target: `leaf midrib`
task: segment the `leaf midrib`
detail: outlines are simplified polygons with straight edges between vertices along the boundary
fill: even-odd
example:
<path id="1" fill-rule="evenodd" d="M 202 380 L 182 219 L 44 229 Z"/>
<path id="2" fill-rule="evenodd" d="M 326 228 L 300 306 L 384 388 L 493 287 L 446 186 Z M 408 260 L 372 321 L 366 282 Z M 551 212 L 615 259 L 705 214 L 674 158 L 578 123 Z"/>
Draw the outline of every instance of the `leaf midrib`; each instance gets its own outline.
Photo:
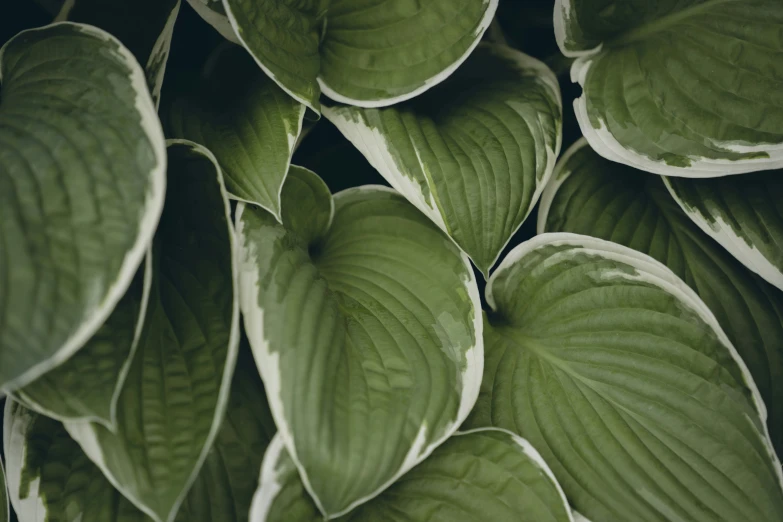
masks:
<path id="1" fill-rule="evenodd" d="M 625 46 L 635 42 L 642 41 L 655 34 L 666 30 L 689 18 L 696 16 L 720 4 L 732 2 L 736 2 L 738 0 L 707 0 L 707 1 L 659 18 L 635 28 L 612 39 L 604 42 L 604 48 L 615 48 Z"/>

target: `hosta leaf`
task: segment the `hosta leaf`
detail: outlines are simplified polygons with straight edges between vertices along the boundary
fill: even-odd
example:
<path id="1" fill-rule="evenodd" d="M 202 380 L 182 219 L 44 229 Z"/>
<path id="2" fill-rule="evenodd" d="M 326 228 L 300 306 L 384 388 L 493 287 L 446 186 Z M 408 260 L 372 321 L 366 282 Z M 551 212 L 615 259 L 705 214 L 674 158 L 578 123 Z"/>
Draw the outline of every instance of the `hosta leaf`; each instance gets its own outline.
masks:
<path id="1" fill-rule="evenodd" d="M 117 492 L 58 422 L 24 409 L 19 403 L 8 403 L 5 420 L 5 451 L 9 456 L 9 477 L 13 490 L 14 505 L 21 522 L 147 522 L 151 520 Z M 247 351 L 247 362 L 237 367 L 237 373 L 233 381 L 225 419 L 213 446 L 177 517 L 177 522 L 222 521 L 247 522 L 252 499 L 258 484 L 258 473 L 265 450 L 274 432 L 274 428 L 259 376 Z"/>
<path id="2" fill-rule="evenodd" d="M 165 207 L 153 246 L 153 282 L 141 339 L 118 403 L 116 428 L 114 432 L 94 423 L 65 423 L 69 432 L 117 489 L 142 510 L 158 522 L 173 521 L 179 507 L 211 447 L 223 416 L 236 357 L 238 338 L 238 307 L 233 257 L 233 237 L 229 221 L 229 208 L 219 168 L 211 153 L 202 147 L 186 141 L 174 141 L 169 146 L 168 188 Z"/>
<path id="3" fill-rule="evenodd" d="M 496 522 L 565 522 L 573 520 L 564 494 L 544 461 L 528 442 L 506 431 L 495 429 L 480 429 L 457 434 L 435 450 L 429 458 L 405 475 L 386 491 L 341 519 L 352 522 L 406 521 L 413 522 L 455 522 L 485 520 Z M 261 473 L 261 485 L 254 499 L 251 522 L 315 522 L 321 520 L 312 502 L 305 492 L 292 461 L 285 450 L 281 437 L 276 437 L 267 451 Z"/>
<path id="4" fill-rule="evenodd" d="M 238 44 L 240 43 L 228 19 L 223 5 L 222 0 L 187 0 L 193 9 L 208 23 L 224 37 L 230 41 Z"/>
<path id="5" fill-rule="evenodd" d="M 112 36 L 91 26 L 63 23 L 19 33 L 0 50 L 0 239 L 4 245 L 0 263 L 0 333 L 0 390 L 9 391 L 29 383 L 71 356 L 98 330 L 127 290 L 152 238 L 163 204 L 166 162 L 163 136 L 142 72 L 133 56 Z"/>
<path id="6" fill-rule="evenodd" d="M 113 430 L 116 420 L 116 405 L 138 343 L 148 300 L 152 274 L 151 259 L 149 251 L 144 264 L 125 295 L 107 320 L 76 354 L 67 361 L 14 393 L 15 398 L 31 409 L 60 420 L 87 420 L 101 423 Z"/>
<path id="7" fill-rule="evenodd" d="M 147 82 L 156 106 L 158 103 L 175 24 L 180 7 L 180 0 L 68 0 L 63 5 L 55 21 L 68 21 L 84 23 L 98 27 L 117 37 L 133 54 L 146 71 Z"/>
<path id="8" fill-rule="evenodd" d="M 236 46 L 220 47 L 209 61 L 197 94 L 176 100 L 171 109 L 169 119 L 172 134 L 203 144 L 211 150 L 219 161 L 225 177 L 227 188 L 234 198 L 262 206 L 280 219 L 280 194 L 294 148 L 301 132 L 305 107 L 291 98 L 258 69 L 244 50 Z"/>
<path id="9" fill-rule="evenodd" d="M 738 176 L 709 180 L 667 180 L 666 185 L 674 198 L 690 218 L 705 232 L 713 238 L 750 269 L 783 291 L 783 171 L 768 171 L 745 176 Z"/>
<path id="10" fill-rule="evenodd" d="M 539 216 L 539 232 L 570 232 L 591 235 L 622 244 L 652 256 L 665 264 L 695 291 L 713 313 L 751 372 L 768 409 L 768 425 L 772 440 L 780 455 L 783 450 L 783 294 L 752 274 L 719 245 L 700 231 L 671 198 L 659 176 L 633 172 L 627 166 L 605 160 L 591 150 L 583 139 L 566 153 L 558 165 L 552 180 L 542 195 Z M 740 177 L 753 179 L 755 174 Z"/>
<path id="11" fill-rule="evenodd" d="M 276 431 L 267 402 L 262 383 L 248 346 L 241 346 L 239 357 L 224 420 L 214 444 L 178 515 L 177 522 L 247 522 L 249 515 L 251 502 L 258 485 L 260 468 L 265 451 Z"/>
<path id="12" fill-rule="evenodd" d="M 486 44 L 479 47 L 461 68 L 443 85 L 407 103 L 383 109 L 363 109 L 344 106 L 324 108 L 324 113 L 392 185 L 450 235 L 486 275 L 508 241 L 530 212 L 554 167 L 561 141 L 562 106 L 556 78 L 541 62 L 504 46 Z"/>
<path id="13" fill-rule="evenodd" d="M 365 107 L 387 106 L 414 97 L 440 82 L 454 72 L 476 46 L 490 23 L 497 7 L 497 0 L 432 0 L 422 4 L 405 0 L 378 1 L 373 0 L 223 0 L 228 17 L 240 41 L 251 53 L 260 67 L 293 97 L 318 113 L 320 90 L 335 100 Z"/>
<path id="14" fill-rule="evenodd" d="M 558 0 L 555 9 L 555 30 L 561 50 L 569 56 L 579 56 L 571 69 L 571 79 L 584 87 L 583 95 L 574 104 L 581 130 L 596 152 L 609 159 L 654 173 L 687 177 L 709 177 L 783 167 L 783 39 L 779 36 L 783 18 L 783 4 L 778 0 L 691 0 L 657 1 Z"/>
<path id="15" fill-rule="evenodd" d="M 239 204 L 236 217 L 240 252 L 240 295 L 245 327 L 269 397 L 271 410 L 286 446 L 323 514 L 334 517 L 375 496 L 428 455 L 456 429 L 471 409 L 478 391 L 482 361 L 480 306 L 474 276 L 468 261 L 450 240 L 400 195 L 384 187 L 366 186 L 341 192 L 332 200 L 325 185 L 313 172 L 293 167 L 283 190 L 283 224 L 259 208 Z"/>
<path id="16" fill-rule="evenodd" d="M 4 425 L 4 449 L 7 456 L 7 467 L 10 498 L 19 522 L 150 522 L 149 518 L 137 509 L 109 483 L 58 421 L 28 410 L 18 402 L 9 399 L 5 404 Z"/>
<path id="17" fill-rule="evenodd" d="M 783 517 L 783 495 L 780 465 L 766 436 L 762 419 L 764 406 L 747 369 L 711 313 L 692 290 L 663 265 L 641 253 L 607 241 L 574 234 L 542 234 L 512 250 L 488 282 L 486 299 L 493 309 L 485 324 L 486 365 L 480 398 L 467 426 L 489 425 L 509 429 L 530 440 L 549 464 L 575 509 L 592 520 L 776 521 Z"/>

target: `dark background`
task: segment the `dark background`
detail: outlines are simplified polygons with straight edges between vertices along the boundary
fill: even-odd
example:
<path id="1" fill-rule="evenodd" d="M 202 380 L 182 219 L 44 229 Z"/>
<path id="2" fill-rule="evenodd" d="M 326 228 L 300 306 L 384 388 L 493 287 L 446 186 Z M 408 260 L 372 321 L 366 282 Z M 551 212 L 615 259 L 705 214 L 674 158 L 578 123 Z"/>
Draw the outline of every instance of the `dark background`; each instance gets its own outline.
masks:
<path id="1" fill-rule="evenodd" d="M 554 0 L 500 0 L 497 16 L 497 21 L 509 45 L 545 62 L 558 74 L 563 98 L 563 151 L 581 136 L 572 108 L 572 101 L 580 95 L 581 88 L 569 81 L 569 61 L 560 54 L 555 40 L 552 21 Z M 316 124 L 294 155 L 293 163 L 309 168 L 319 174 L 334 192 L 354 186 L 368 184 L 388 184 L 367 162 L 364 158 L 325 118 Z M 163 85 L 161 108 L 165 106 L 172 93 L 186 93 L 196 85 L 198 72 L 207 56 L 224 39 L 199 17 L 186 2 L 183 0 L 174 31 L 171 52 Z M 61 0 L 3 0 L 5 5 L 0 16 L 0 45 L 22 30 L 49 24 Z M 511 249 L 535 234 L 537 207 L 511 240 L 499 259 L 503 258 Z M 483 299 L 484 278 L 477 272 L 480 293 Z M 0 103 L 2 103 L 2 92 L 0 88 Z M 5 404 L 0 399 L 0 409 Z"/>

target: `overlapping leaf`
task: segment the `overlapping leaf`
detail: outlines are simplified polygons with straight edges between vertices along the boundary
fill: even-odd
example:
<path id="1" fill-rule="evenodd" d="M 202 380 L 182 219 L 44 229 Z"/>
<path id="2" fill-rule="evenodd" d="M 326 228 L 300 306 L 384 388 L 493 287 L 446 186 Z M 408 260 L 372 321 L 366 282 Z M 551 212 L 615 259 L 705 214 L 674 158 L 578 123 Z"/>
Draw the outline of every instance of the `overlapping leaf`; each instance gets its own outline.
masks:
<path id="1" fill-rule="evenodd" d="M 783 294 L 753 275 L 719 245 L 703 234 L 678 206 L 668 193 L 660 177 L 632 171 L 629 167 L 603 159 L 588 147 L 583 139 L 569 150 L 558 164 L 552 180 L 542 195 L 539 216 L 539 232 L 569 232 L 590 235 L 622 244 L 651 256 L 665 264 L 697 293 L 713 313 L 751 372 L 768 409 L 768 425 L 772 440 L 779 453 L 783 452 Z M 755 173 L 740 178 L 754 178 Z"/>
<path id="2" fill-rule="evenodd" d="M 585 92 L 574 104 L 581 129 L 593 148 L 604 157 L 653 173 L 689 177 L 709 177 L 783 167 L 783 42 L 779 33 L 783 18 L 783 3 L 777 0 L 677 0 L 662 2 L 644 1 L 558 0 L 555 9 L 555 28 L 561 50 L 569 56 L 579 56 L 572 68 L 572 80 L 581 84 Z"/>
<path id="3" fill-rule="evenodd" d="M 382 109 L 363 109 L 344 106 L 324 108 L 324 113 L 391 184 L 452 237 L 486 275 L 506 244 L 532 209 L 554 167 L 561 143 L 562 108 L 557 80 L 544 64 L 519 52 L 497 45 L 481 45 L 447 82 L 426 94 L 404 104 Z"/>
<path id="4" fill-rule="evenodd" d="M 118 403 L 116 428 L 114 432 L 94 423 L 66 423 L 66 428 L 88 456 L 129 500 L 158 522 L 172 521 L 210 449 L 223 417 L 236 358 L 238 339 L 238 304 L 233 254 L 233 234 L 229 220 L 229 208 L 219 168 L 211 153 L 202 147 L 186 141 L 174 141 L 169 146 L 168 187 L 164 212 L 156 234 L 153 250 L 153 282 L 141 339 Z"/>
<path id="5" fill-rule="evenodd" d="M 433 0 L 423 3 L 395 0 L 380 2 L 373 0 L 222 0 L 228 17 L 238 37 L 264 71 L 297 100 L 318 112 L 320 91 L 335 100 L 365 107 L 386 106 L 414 97 L 440 82 L 454 72 L 476 46 L 490 23 L 497 7 L 497 0 Z"/>
<path id="6" fill-rule="evenodd" d="M 675 179 L 667 180 L 666 185 L 674 198 L 697 225 L 749 268 L 783 291 L 783 170 L 756 173 L 746 176 L 735 176 L 712 180 L 697 180 Z"/>
<path id="7" fill-rule="evenodd" d="M 180 0 L 67 0 L 63 5 L 55 21 L 70 21 L 88 24 L 103 29 L 118 38 L 133 54 L 144 67 L 148 84 L 154 103 L 158 104 L 173 34 L 174 25 L 180 8 Z"/>
<path id="8" fill-rule="evenodd" d="M 465 419 L 477 396 L 482 360 L 480 307 L 474 275 L 466 256 L 437 228 L 400 195 L 383 187 L 366 186 L 342 192 L 332 198 L 323 182 L 310 171 L 293 167 L 283 190 L 283 226 L 261 208 L 239 205 L 236 218 L 240 249 L 240 294 L 245 327 L 268 393 L 272 413 L 287 448 L 322 513 L 335 517 L 383 491 L 398 477 L 429 455 Z"/>
<path id="9" fill-rule="evenodd" d="M 77 353 L 63 364 L 43 375 L 28 385 L 14 392 L 14 397 L 29 408 L 62 421 L 86 420 L 101 423 L 110 429 L 114 428 L 116 421 L 116 405 L 138 343 L 148 300 L 152 274 L 151 259 L 148 251 L 143 268 L 140 268 L 133 282 L 108 319 Z"/>
<path id="10" fill-rule="evenodd" d="M 214 153 L 224 172 L 227 188 L 234 198 L 262 206 L 280 219 L 280 195 L 295 145 L 301 133 L 305 107 L 291 98 L 258 69 L 244 50 L 235 46 L 219 48 L 209 60 L 196 94 L 175 101 L 170 111 L 169 122 L 173 136 L 190 139 L 206 146 Z"/>
<path id="11" fill-rule="evenodd" d="M 565 522 L 573 520 L 566 498 L 551 472 L 538 453 L 524 440 L 506 431 L 495 429 L 481 429 L 455 435 L 436 450 L 428 459 L 405 475 L 381 495 L 340 519 L 352 522 L 372 522 L 400 520 L 412 522 L 456 522 L 482 520 L 497 522 Z M 277 436 L 270 445 L 261 472 L 261 483 L 253 503 L 250 522 L 316 522 L 322 519 L 312 501 L 307 495 L 292 460 L 285 449 L 282 438 Z"/>
<path id="12" fill-rule="evenodd" d="M 18 403 L 8 402 L 5 416 L 5 453 L 10 456 L 9 475 L 15 508 L 20 522 L 150 522 L 149 518 L 116 491 L 58 422 L 27 410 Z M 233 382 L 224 422 L 211 450 L 177 517 L 177 522 L 247 521 L 252 499 L 258 484 L 258 473 L 265 450 L 274 432 L 274 428 L 258 374 L 247 348 L 245 361 L 239 366 Z"/>
<path id="13" fill-rule="evenodd" d="M 166 159 L 162 132 L 142 72 L 133 56 L 113 36 L 92 27 L 67 22 L 19 33 L 0 50 L 0 236 L 3 246 L 0 264 L 0 330 L 0 389 L 9 390 L 21 387 L 69 358 L 99 329 L 128 288 L 151 240 L 163 203 Z"/>
<path id="14" fill-rule="evenodd" d="M 744 364 L 710 312 L 692 291 L 663 265 L 638 252 L 607 241 L 573 234 L 542 234 L 514 249 L 488 281 L 487 300 L 493 308 L 485 324 L 486 363 L 481 395 L 467 425 L 473 427 L 490 425 L 511 430 L 530 440 L 548 463 L 575 509 L 592 520 L 777 521 L 783 516 L 783 495 L 780 465 L 765 434 L 763 404 Z"/>

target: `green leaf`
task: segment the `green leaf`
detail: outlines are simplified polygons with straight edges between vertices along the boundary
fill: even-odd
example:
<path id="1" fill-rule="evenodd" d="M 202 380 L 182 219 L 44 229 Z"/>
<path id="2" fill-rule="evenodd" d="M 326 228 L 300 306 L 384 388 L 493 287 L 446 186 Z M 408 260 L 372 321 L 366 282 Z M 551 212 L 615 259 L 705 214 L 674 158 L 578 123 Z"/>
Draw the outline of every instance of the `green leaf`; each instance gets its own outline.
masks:
<path id="1" fill-rule="evenodd" d="M 561 143 L 562 107 L 557 80 L 545 65 L 531 57 L 503 46 L 482 44 L 456 73 L 439 87 L 407 103 L 383 109 L 364 109 L 348 107 L 324 107 L 324 114 L 365 156 L 387 181 L 452 237 L 486 276 L 511 237 L 531 211 L 554 167 Z"/>
<path id="2" fill-rule="evenodd" d="M 225 417 L 211 450 L 177 517 L 177 522 L 247 522 L 253 497 L 258 485 L 260 468 L 266 450 L 276 431 L 262 383 L 253 361 L 249 347 L 243 337 Z"/>
<path id="3" fill-rule="evenodd" d="M 167 202 L 153 245 L 153 278 L 151 294 L 140 342 L 118 402 L 117 427 L 114 432 L 94 423 L 66 423 L 67 430 L 115 487 L 144 512 L 159 522 L 171 522 L 211 448 L 223 417 L 236 358 L 238 339 L 238 303 L 233 255 L 234 244 L 229 215 L 229 207 L 217 162 L 208 150 L 191 142 L 181 140 L 170 142 Z"/>
<path id="4" fill-rule="evenodd" d="M 667 180 L 666 185 L 673 197 L 691 219 L 705 232 L 750 269 L 783 291 L 783 171 L 768 171 L 745 176 L 737 176 L 706 180 Z"/>
<path id="5" fill-rule="evenodd" d="M 582 132 L 596 152 L 609 159 L 656 174 L 689 177 L 710 177 L 783 167 L 783 42 L 779 33 L 783 18 L 783 4 L 778 0 L 682 0 L 659 2 L 632 0 L 624 2 L 600 0 L 558 0 L 555 9 L 555 31 L 562 53 L 579 58 L 572 65 L 571 78 L 583 87 L 583 95 L 573 104 Z"/>
<path id="6" fill-rule="evenodd" d="M 59 422 L 27 409 L 18 402 L 9 399 L 5 405 L 4 420 L 4 449 L 7 456 L 8 485 L 11 502 L 20 522 L 151 522 L 148 518 L 119 493 L 103 476 L 100 471 L 87 457 Z"/>
<path id="7" fill-rule="evenodd" d="M 209 24 L 225 38 L 233 43 L 240 44 L 240 43 L 229 21 L 223 5 L 222 0 L 187 0 L 191 7 Z"/>
<path id="8" fill-rule="evenodd" d="M 14 393 L 14 397 L 28 408 L 61 421 L 75 421 L 80 420 L 98 422 L 113 430 L 116 424 L 116 406 L 140 337 L 150 290 L 152 274 L 151 258 L 149 250 L 144 265 L 139 271 L 130 287 L 107 320 L 77 353 L 67 361 Z"/>
<path id="9" fill-rule="evenodd" d="M 751 273 L 719 245 L 704 234 L 686 215 L 668 193 L 660 177 L 632 171 L 629 167 L 603 159 L 581 140 L 569 150 L 558 164 L 553 179 L 542 195 L 539 216 L 539 232 L 569 232 L 591 235 L 625 245 L 655 258 L 666 265 L 695 291 L 710 309 L 748 367 L 768 408 L 768 425 L 772 440 L 779 454 L 783 451 L 783 294 Z M 751 174 L 736 179 L 747 179 L 756 176 Z"/>
<path id="10" fill-rule="evenodd" d="M 128 288 L 152 238 L 163 205 L 166 161 L 164 138 L 142 72 L 132 55 L 113 36 L 91 26 L 63 23 L 19 33 L 0 50 L 0 224 L 0 239 L 5 247 L 0 259 L 0 279 L 7 282 L 0 289 L 0 390 L 7 392 L 25 385 L 68 359 L 100 328 Z"/>
<path id="11" fill-rule="evenodd" d="M 783 495 L 780 465 L 764 431 L 762 401 L 749 373 L 712 314 L 695 293 L 662 264 L 634 250 L 596 238 L 562 233 L 539 235 L 514 249 L 489 280 L 485 297 L 493 310 L 485 322 L 486 365 L 479 401 L 466 425 L 473 427 L 490 425 L 510 430 L 529 440 L 540 452 L 553 471 L 575 509 L 592 520 L 778 521 L 783 517 Z"/>
<path id="12" fill-rule="evenodd" d="M 269 396 L 271 410 L 286 446 L 323 514 L 334 518 L 378 494 L 425 457 L 454 432 L 470 411 L 478 391 L 482 361 L 480 305 L 475 279 L 468 260 L 444 234 L 398 194 L 384 187 L 368 186 L 343 191 L 332 199 L 325 185 L 313 172 L 293 168 L 283 190 L 283 226 L 262 209 L 239 204 L 236 217 L 240 251 L 240 298 L 246 331 Z"/>
<path id="13" fill-rule="evenodd" d="M 54 21 L 70 21 L 93 25 L 106 31 L 118 38 L 133 54 L 146 71 L 147 82 L 151 92 L 154 103 L 158 105 L 164 75 L 172 38 L 174 26 L 180 7 L 180 0 L 67 0 Z"/>
<path id="14" fill-rule="evenodd" d="M 550 470 L 538 453 L 528 442 L 509 432 L 491 428 L 458 433 L 434 451 L 428 459 L 406 474 L 386 491 L 341 519 L 347 522 L 372 522 L 402 520 L 412 522 L 470 522 L 478 520 L 490 520 L 494 522 L 566 522 L 573 521 L 565 496 Z M 320 518 L 311 499 L 307 496 L 291 459 L 285 449 L 281 437 L 276 437 L 268 449 L 261 471 L 261 485 L 254 499 L 251 515 L 252 522 L 317 522 Z"/>
<path id="15" fill-rule="evenodd" d="M 178 99 L 173 103 L 169 116 L 171 132 L 174 136 L 190 139 L 207 147 L 214 153 L 222 168 L 228 189 L 233 198 L 260 205 L 280 219 L 280 195 L 294 149 L 301 132 L 305 107 L 291 98 L 257 68 L 244 49 L 229 45 L 218 49 L 208 61 L 197 93 Z"/>
<path id="16" fill-rule="evenodd" d="M 115 490 L 97 467 L 86 456 L 78 445 L 58 422 L 24 409 L 20 404 L 8 401 L 5 420 L 6 434 L 5 450 L 9 458 L 9 482 L 12 486 L 14 505 L 21 522 L 150 522 L 149 518 Z M 252 499 L 258 484 L 258 473 L 266 448 L 274 433 L 274 427 L 261 383 L 248 348 L 243 349 L 233 381 L 225 419 L 212 448 L 177 517 L 177 522 L 247 522 Z"/>
<path id="17" fill-rule="evenodd" d="M 240 41 L 254 57 L 259 66 L 294 98 L 318 113 L 320 91 L 335 100 L 365 107 L 386 106 L 412 98 L 442 81 L 456 70 L 476 46 L 490 23 L 497 7 L 497 0 L 431 0 L 424 4 L 402 0 L 379 1 L 371 0 L 223 0 L 228 17 Z"/>

